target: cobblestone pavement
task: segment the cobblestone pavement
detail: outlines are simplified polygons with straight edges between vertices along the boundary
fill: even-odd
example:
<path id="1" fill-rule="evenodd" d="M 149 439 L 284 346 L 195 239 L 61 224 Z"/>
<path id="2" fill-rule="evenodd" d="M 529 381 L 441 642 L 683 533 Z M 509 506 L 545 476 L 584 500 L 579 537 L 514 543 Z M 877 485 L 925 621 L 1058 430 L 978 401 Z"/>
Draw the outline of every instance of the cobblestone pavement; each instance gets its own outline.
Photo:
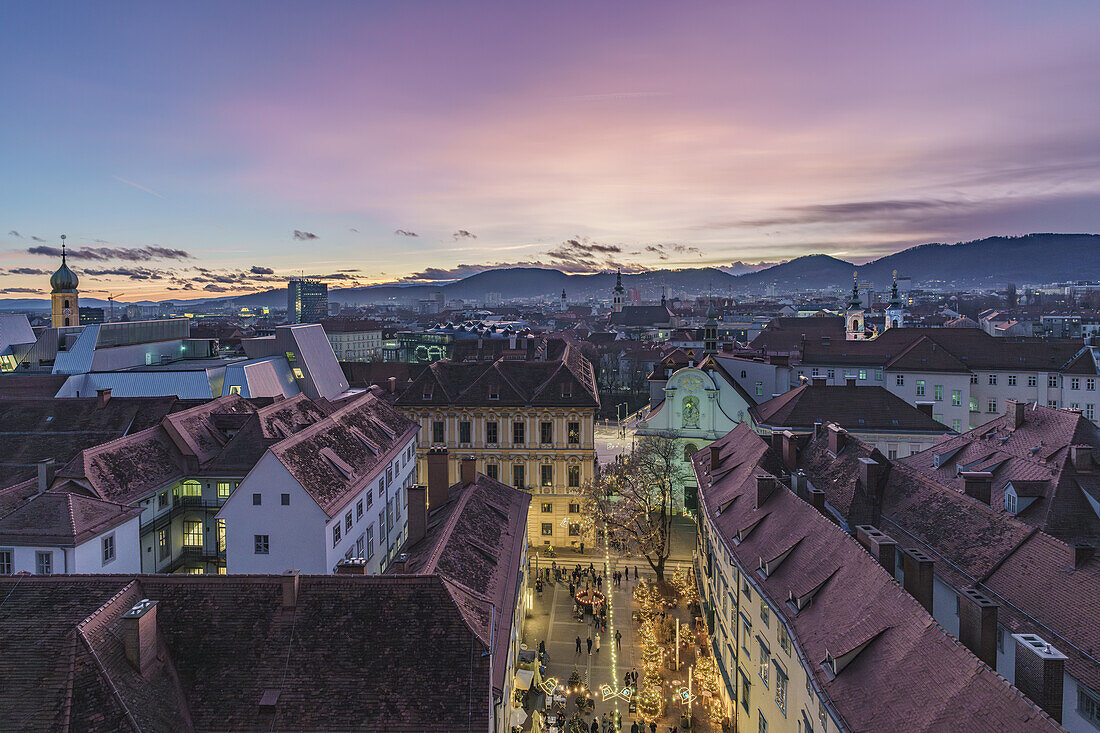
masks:
<path id="1" fill-rule="evenodd" d="M 613 571 L 630 569 L 630 579 L 608 593 L 611 609 L 606 632 L 600 634 L 600 649 L 587 652 L 587 639 L 596 637 L 590 615 L 584 620 L 575 619 L 567 581 L 545 584 L 541 594 L 535 594 L 532 612 L 524 626 L 523 642 L 532 650 L 543 640 L 550 659 L 545 677 L 556 678 L 564 685 L 574 669 L 579 671 L 589 690 L 598 691 L 605 685 L 616 691 L 624 687 L 624 675 L 635 667 L 641 675 L 640 647 L 636 639 L 636 627 L 631 618 L 636 606 L 632 594 L 635 586 L 634 569 L 638 570 L 639 578 L 652 580 L 656 577 L 644 559 L 619 557 L 600 549 L 583 555 L 567 551 L 552 561 L 541 557 L 539 566 L 544 569 L 552 562 L 571 570 L 579 563 L 586 569 L 590 562 L 607 579 Z M 584 716 L 588 724 L 594 717 L 598 722 L 603 714 L 617 712 L 621 715 L 623 730 L 629 732 L 631 724 L 636 718 L 630 714 L 627 700 L 615 697 L 605 701 L 603 694 L 596 694 L 594 713 Z M 666 716 L 657 729 L 661 733 L 668 733 L 669 729 L 680 722 L 678 705 L 669 704 Z M 671 577 L 677 568 L 690 564 L 690 552 L 685 559 L 682 552 L 676 552 L 681 559 L 670 561 L 665 577 Z M 678 677 L 685 686 L 689 660 L 686 655 L 681 673 L 667 672 L 667 676 Z M 674 611 L 683 623 L 691 623 L 686 610 L 681 608 Z M 543 695 L 532 695 L 532 706 L 541 708 Z M 570 695 L 565 710 L 570 715 L 577 709 Z M 621 633 L 621 646 L 617 649 L 614 640 L 616 631 Z M 700 716 L 696 715 L 697 731 L 710 730 L 698 724 Z M 581 639 L 581 653 L 576 652 L 576 639 Z"/>

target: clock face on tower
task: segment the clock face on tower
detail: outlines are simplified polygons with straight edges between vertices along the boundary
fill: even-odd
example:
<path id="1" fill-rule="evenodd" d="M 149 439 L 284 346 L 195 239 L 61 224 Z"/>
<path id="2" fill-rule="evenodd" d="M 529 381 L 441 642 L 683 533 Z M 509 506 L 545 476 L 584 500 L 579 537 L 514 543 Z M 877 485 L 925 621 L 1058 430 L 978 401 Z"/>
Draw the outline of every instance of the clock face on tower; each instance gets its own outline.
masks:
<path id="1" fill-rule="evenodd" d="M 69 308 L 67 308 L 63 310 L 63 314 L 67 316 L 72 314 L 72 310 Z"/>

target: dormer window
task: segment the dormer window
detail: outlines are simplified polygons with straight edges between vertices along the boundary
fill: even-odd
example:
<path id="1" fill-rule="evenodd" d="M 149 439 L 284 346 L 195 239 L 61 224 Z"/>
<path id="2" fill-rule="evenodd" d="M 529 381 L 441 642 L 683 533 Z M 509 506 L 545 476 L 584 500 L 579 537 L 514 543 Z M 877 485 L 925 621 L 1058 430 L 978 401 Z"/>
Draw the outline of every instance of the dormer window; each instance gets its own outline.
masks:
<path id="1" fill-rule="evenodd" d="M 431 400 L 433 395 L 434 389 L 434 385 L 428 384 L 423 387 L 422 398 L 425 400 Z"/>
<path id="2" fill-rule="evenodd" d="M 1010 491 L 1005 493 L 1004 497 L 1005 511 L 1016 515 L 1017 512 L 1017 498 L 1014 492 Z"/>
<path id="3" fill-rule="evenodd" d="M 488 399 L 493 400 L 499 400 L 499 385 L 496 383 L 490 383 L 488 387 Z"/>
<path id="4" fill-rule="evenodd" d="M 561 396 L 564 398 L 570 398 L 572 395 L 572 384 L 569 382 L 563 382 L 561 385 Z"/>

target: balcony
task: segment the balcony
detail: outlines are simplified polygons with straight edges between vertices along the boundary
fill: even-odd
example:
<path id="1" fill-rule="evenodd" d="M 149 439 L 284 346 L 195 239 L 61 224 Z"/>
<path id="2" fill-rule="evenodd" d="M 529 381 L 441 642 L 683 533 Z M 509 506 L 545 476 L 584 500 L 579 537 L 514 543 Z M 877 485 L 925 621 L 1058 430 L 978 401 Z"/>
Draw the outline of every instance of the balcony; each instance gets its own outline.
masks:
<path id="1" fill-rule="evenodd" d="M 184 547 L 180 553 L 167 565 L 157 572 L 164 573 L 172 573 L 187 565 L 199 563 L 211 563 L 221 565 L 225 565 L 225 552 L 199 547 Z"/>
<path id="2" fill-rule="evenodd" d="M 216 513 L 224 503 L 224 500 L 211 502 L 204 500 L 200 497 L 176 497 L 170 510 L 162 513 L 147 522 L 142 523 L 140 527 L 140 534 L 144 535 L 169 526 L 174 518 L 185 512 L 197 512 Z"/>

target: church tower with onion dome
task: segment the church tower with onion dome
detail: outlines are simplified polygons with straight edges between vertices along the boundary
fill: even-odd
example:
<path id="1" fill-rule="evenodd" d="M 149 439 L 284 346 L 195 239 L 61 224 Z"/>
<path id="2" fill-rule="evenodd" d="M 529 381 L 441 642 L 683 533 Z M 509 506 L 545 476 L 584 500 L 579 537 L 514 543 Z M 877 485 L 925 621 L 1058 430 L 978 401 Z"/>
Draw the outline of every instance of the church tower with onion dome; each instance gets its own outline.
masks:
<path id="1" fill-rule="evenodd" d="M 51 291 L 52 315 L 51 326 L 56 327 L 79 326 L 79 306 L 78 279 L 75 273 L 66 264 L 65 235 L 62 235 L 62 264 L 50 279 Z"/>

